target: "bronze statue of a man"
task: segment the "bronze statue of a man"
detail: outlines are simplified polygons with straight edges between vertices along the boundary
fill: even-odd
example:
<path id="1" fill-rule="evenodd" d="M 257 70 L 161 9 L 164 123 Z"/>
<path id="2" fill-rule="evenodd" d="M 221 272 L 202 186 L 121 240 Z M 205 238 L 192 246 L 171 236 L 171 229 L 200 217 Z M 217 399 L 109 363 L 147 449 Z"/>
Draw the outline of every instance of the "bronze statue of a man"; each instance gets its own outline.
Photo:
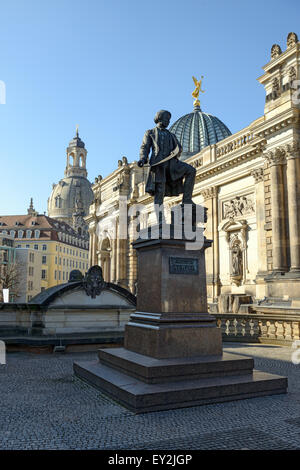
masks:
<path id="1" fill-rule="evenodd" d="M 152 150 L 150 161 L 150 170 L 146 186 L 146 191 L 154 197 L 154 204 L 161 205 L 165 196 L 177 196 L 183 192 L 182 204 L 193 204 L 192 197 L 196 171 L 192 166 L 178 159 L 182 151 L 182 148 L 175 135 L 167 129 L 172 114 L 164 109 L 156 113 L 154 120 L 156 127 L 146 131 L 143 140 L 140 151 L 140 159 L 138 164 L 141 168 L 148 161 L 150 150 Z"/>

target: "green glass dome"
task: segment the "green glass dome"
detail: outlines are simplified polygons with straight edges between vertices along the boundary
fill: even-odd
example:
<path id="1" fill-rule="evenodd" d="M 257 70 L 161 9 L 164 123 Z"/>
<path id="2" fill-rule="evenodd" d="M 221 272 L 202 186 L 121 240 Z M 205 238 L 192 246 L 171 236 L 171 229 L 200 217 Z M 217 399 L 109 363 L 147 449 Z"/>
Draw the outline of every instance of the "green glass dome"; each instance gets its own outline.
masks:
<path id="1" fill-rule="evenodd" d="M 200 152 L 205 147 L 216 143 L 231 135 L 230 131 L 222 121 L 216 117 L 210 114 L 202 112 L 199 106 L 195 106 L 193 112 L 185 115 L 178 119 L 170 128 L 170 132 L 174 133 L 181 144 L 183 149 L 180 159 L 184 160 Z"/>

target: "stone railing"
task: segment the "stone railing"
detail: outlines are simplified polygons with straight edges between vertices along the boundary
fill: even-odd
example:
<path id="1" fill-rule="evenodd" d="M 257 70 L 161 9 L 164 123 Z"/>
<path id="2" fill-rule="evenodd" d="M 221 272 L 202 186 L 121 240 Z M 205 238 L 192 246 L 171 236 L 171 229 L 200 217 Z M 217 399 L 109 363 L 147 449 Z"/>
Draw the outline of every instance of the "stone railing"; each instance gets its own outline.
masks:
<path id="1" fill-rule="evenodd" d="M 243 129 L 241 132 L 234 134 L 231 138 L 229 137 L 224 140 L 226 141 L 221 141 L 219 146 L 217 143 L 216 154 L 217 158 L 220 158 L 237 150 L 241 148 L 242 147 L 246 146 L 252 141 L 253 137 L 253 133 L 249 130 L 247 130 Z"/>
<path id="2" fill-rule="evenodd" d="M 289 343 L 300 339 L 300 316 L 283 315 L 247 314 L 234 314 L 228 313 L 222 314 L 218 313 L 213 315 L 216 319 L 218 328 L 219 326 L 222 330 L 223 341 L 254 342 L 281 344 Z"/>

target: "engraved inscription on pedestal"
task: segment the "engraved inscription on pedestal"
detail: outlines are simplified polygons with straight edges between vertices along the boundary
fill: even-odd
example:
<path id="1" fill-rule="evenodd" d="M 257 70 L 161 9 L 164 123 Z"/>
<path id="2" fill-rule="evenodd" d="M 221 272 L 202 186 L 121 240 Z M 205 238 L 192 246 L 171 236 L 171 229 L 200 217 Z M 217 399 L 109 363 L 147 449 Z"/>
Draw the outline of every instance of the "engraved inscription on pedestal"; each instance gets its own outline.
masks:
<path id="1" fill-rule="evenodd" d="M 183 274 L 198 275 L 199 271 L 199 267 L 198 260 L 197 258 L 188 258 L 170 257 L 169 260 L 169 273 L 172 274 Z"/>

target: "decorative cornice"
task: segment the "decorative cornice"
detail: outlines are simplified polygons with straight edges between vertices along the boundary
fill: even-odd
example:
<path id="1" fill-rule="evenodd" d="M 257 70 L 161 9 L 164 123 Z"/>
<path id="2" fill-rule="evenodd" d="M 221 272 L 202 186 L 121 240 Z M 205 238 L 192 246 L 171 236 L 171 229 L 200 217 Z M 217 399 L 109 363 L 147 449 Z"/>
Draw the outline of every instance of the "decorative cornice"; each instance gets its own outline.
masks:
<path id="1" fill-rule="evenodd" d="M 262 149 L 257 145 L 256 148 L 251 150 L 244 154 L 240 155 L 236 157 L 218 164 L 211 167 L 211 165 L 207 167 L 203 167 L 196 176 L 196 182 L 198 182 L 211 177 L 228 170 L 245 162 L 245 161 L 249 161 L 253 159 L 258 157 L 258 155 L 262 153 Z"/>
<path id="2" fill-rule="evenodd" d="M 264 171 L 262 167 L 255 169 L 251 171 L 251 175 L 254 177 L 255 181 L 256 184 L 264 180 Z"/>

